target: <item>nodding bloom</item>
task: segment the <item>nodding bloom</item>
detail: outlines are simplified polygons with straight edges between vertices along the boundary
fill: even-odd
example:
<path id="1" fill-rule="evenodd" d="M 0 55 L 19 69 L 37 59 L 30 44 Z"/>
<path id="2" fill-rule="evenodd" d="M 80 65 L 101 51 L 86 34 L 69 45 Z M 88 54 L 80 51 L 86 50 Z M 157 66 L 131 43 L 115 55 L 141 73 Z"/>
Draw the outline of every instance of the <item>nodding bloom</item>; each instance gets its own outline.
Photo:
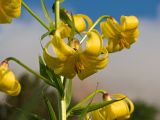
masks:
<path id="1" fill-rule="evenodd" d="M 79 33 L 84 31 L 86 28 L 86 21 L 88 25 L 88 29 L 92 26 L 93 22 L 92 21 L 87 15 L 83 14 L 77 14 L 73 15 L 73 16 L 75 27 Z"/>
<path id="2" fill-rule="evenodd" d="M 121 16 L 121 20 L 120 18 L 121 24 L 119 24 L 113 17 L 107 18 L 107 21 L 101 22 L 100 26 L 104 37 L 108 39 L 108 43 L 107 48 L 108 52 L 112 53 L 113 52 L 119 51 L 125 48 L 130 48 L 130 45 L 137 41 L 137 38 L 139 34 L 138 25 L 139 22 L 138 21 L 137 17 L 133 16 Z"/>
<path id="3" fill-rule="evenodd" d="M 5 61 L 1 63 L 0 66 L 0 91 L 4 92 L 12 96 L 16 96 L 20 93 L 21 89 L 21 86 L 17 79 L 16 79 L 14 74 L 10 69 L 9 71 L 8 65 L 9 64 Z"/>
<path id="4" fill-rule="evenodd" d="M 21 4 L 22 0 L 0 0 L 0 23 L 11 23 L 12 22 L 12 18 L 16 18 L 20 16 L 21 12 Z"/>
<path id="5" fill-rule="evenodd" d="M 119 100 L 121 101 L 119 101 L 112 103 L 111 104 L 99 109 L 94 111 L 90 113 L 90 117 L 89 114 L 86 119 L 89 120 L 92 118 L 92 120 L 124 120 L 130 118 L 130 116 L 134 109 L 134 106 L 131 100 L 124 95 L 122 94 L 114 94 L 110 96 L 108 94 L 104 94 L 104 100 L 109 101 L 113 99 Z M 120 100 L 121 98 L 122 100 Z"/>
<path id="6" fill-rule="evenodd" d="M 103 43 L 101 36 L 98 31 L 94 30 L 93 30 L 86 35 L 88 35 L 88 39 L 86 41 L 86 46 L 84 50 L 82 48 L 78 39 L 74 38 L 69 44 L 65 43 L 65 38 L 67 38 L 70 34 L 67 29 L 65 25 L 63 25 L 57 29 L 51 41 L 46 44 L 43 53 L 44 59 L 48 67 L 53 70 L 56 74 L 64 76 L 71 79 L 77 74 L 80 79 L 83 79 L 95 73 L 100 69 L 104 68 L 107 65 L 108 61 L 108 53 L 105 48 L 104 50 Z M 48 49 L 50 46 L 55 54 L 57 55 L 55 56 L 53 56 L 48 50 Z"/>

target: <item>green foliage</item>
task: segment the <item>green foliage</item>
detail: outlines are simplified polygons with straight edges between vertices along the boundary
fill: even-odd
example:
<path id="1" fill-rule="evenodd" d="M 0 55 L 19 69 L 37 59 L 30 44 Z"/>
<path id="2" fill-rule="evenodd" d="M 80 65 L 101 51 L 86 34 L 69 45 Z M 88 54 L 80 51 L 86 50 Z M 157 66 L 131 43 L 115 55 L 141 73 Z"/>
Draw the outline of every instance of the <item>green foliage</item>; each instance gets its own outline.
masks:
<path id="1" fill-rule="evenodd" d="M 55 74 L 54 71 L 53 71 L 46 66 L 43 61 L 41 57 L 42 56 L 39 56 L 39 60 L 40 70 L 40 74 L 49 80 L 51 81 L 49 82 L 51 82 L 53 87 L 55 87 L 58 91 L 60 96 L 63 97 L 64 95 L 64 87 L 61 81 L 61 80 L 60 76 Z"/>
<path id="2" fill-rule="evenodd" d="M 5 104 L 0 104 L 0 120 L 49 120 L 49 116 L 47 108 L 43 98 L 41 92 L 44 88 L 44 84 L 39 79 L 30 77 L 29 76 L 24 74 L 19 78 L 22 88 L 22 89 L 21 93 L 17 96 L 15 97 L 7 96 L 7 99 Z M 56 114 L 58 113 L 57 110 L 57 98 L 55 94 L 54 90 L 50 91 L 45 94 L 48 96 L 48 99 L 52 100 L 50 104 L 52 104 L 53 108 L 54 109 Z"/>
<path id="3" fill-rule="evenodd" d="M 46 95 L 45 94 L 43 90 L 42 94 L 47 107 L 49 112 L 50 120 L 57 120 L 54 110 L 51 103 Z"/>
<path id="4" fill-rule="evenodd" d="M 149 105 L 142 101 L 137 100 L 136 102 L 135 100 L 135 108 L 134 112 L 131 117 L 130 120 L 156 120 L 156 118 L 155 118 L 158 112 L 158 108 L 154 107 L 156 106 Z"/>

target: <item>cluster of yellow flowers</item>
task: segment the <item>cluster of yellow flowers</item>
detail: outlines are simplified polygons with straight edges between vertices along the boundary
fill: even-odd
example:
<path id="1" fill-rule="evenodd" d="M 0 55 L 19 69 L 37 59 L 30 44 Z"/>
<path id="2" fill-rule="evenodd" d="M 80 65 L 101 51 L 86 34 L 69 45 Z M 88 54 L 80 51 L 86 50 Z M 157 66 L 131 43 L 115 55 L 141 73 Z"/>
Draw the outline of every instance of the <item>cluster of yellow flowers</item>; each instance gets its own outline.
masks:
<path id="1" fill-rule="evenodd" d="M 43 56 L 47 66 L 55 72 L 56 74 L 64 76 L 67 78 L 71 79 L 77 74 L 80 79 L 82 80 L 95 73 L 99 70 L 104 68 L 108 63 L 108 53 L 119 51 L 125 48 L 130 48 L 131 44 L 137 41 L 138 33 L 139 35 L 138 24 L 138 19 L 134 16 L 122 16 L 120 20 L 122 24 L 119 24 L 113 17 L 108 17 L 107 20 L 100 23 L 100 27 L 102 34 L 95 29 L 91 29 L 93 23 L 91 19 L 87 15 L 81 14 L 73 15 L 74 23 L 77 32 L 81 34 L 87 35 L 85 48 L 79 39 L 76 34 L 67 44 L 65 40 L 69 38 L 71 34 L 71 29 L 68 25 L 63 22 L 61 22 L 60 26 L 56 30 L 52 36 L 51 34 L 51 40 L 44 46 Z M 88 120 L 92 119 L 95 120 L 121 120 L 129 118 L 130 114 L 132 113 L 134 108 L 133 103 L 129 99 L 125 97 L 125 99 L 114 103 L 110 105 L 94 111 L 88 114 L 86 118 Z M 19 83 L 16 79 L 12 71 L 10 71 L 6 62 L 2 62 L 0 66 L 0 90 L 4 92 L 14 96 L 19 94 L 21 87 Z M 10 23 L 13 18 L 20 16 L 21 10 L 21 0 L 0 0 L 0 23 Z M 116 99 L 124 97 L 124 95 L 120 94 L 116 94 L 111 96 Z M 53 56 L 49 51 L 50 46 L 51 47 L 56 56 Z M 112 99 L 108 94 L 104 100 L 109 101 Z M 107 39 L 108 41 L 106 47 L 103 43 L 103 39 Z M 68 18 L 71 18 L 70 14 Z"/>
<path id="2" fill-rule="evenodd" d="M 125 48 L 129 48 L 131 44 L 135 42 L 137 40 L 138 34 L 138 19 L 134 16 L 122 16 L 121 18 L 121 22 L 123 22 L 119 25 L 117 21 L 113 18 L 109 17 L 106 21 L 100 23 L 102 34 L 102 35 L 96 30 L 94 29 L 89 32 L 86 31 L 86 26 L 85 19 L 88 23 L 88 27 L 92 26 L 92 21 L 88 16 L 80 14 L 73 16 L 75 24 L 77 31 L 87 33 L 88 38 L 86 41 L 86 48 L 82 50 L 82 46 L 77 38 L 73 38 L 73 40 L 69 43 L 65 43 L 65 39 L 67 39 L 70 35 L 70 28 L 65 24 L 64 23 L 57 29 L 50 42 L 46 44 L 44 51 L 44 58 L 48 67 L 55 71 L 56 74 L 62 75 L 68 78 L 72 78 L 77 74 L 81 80 L 97 72 L 97 70 L 104 68 L 107 65 L 108 61 L 108 53 L 119 51 Z M 57 56 L 57 57 L 52 56 L 47 50 L 50 45 Z M 108 43 L 107 46 L 104 46 L 102 36 L 108 39 Z"/>

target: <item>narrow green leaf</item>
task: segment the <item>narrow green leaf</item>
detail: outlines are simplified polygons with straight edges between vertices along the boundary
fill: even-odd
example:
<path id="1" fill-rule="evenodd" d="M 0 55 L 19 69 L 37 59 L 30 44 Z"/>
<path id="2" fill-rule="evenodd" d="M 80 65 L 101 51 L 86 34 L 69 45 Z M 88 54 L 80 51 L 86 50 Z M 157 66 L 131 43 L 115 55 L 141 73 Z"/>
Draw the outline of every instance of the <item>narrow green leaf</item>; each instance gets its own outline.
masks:
<path id="1" fill-rule="evenodd" d="M 46 6 L 44 0 L 41 0 L 41 4 L 45 17 L 47 20 L 51 28 L 54 28 L 52 21 L 52 20 L 49 14 Z"/>
<path id="2" fill-rule="evenodd" d="M 46 37 L 49 35 L 53 34 L 55 32 L 55 28 L 53 28 L 53 29 L 45 33 L 41 36 L 41 41 Z"/>
<path id="3" fill-rule="evenodd" d="M 111 104 L 118 101 L 123 100 L 121 99 L 118 100 L 104 101 L 103 102 L 93 103 L 87 106 L 83 107 L 79 107 L 75 108 L 70 110 L 72 111 L 69 111 L 68 116 L 81 115 L 82 115 L 85 110 L 86 109 L 87 109 L 87 113 L 98 109 Z"/>
<path id="4" fill-rule="evenodd" d="M 62 98 L 64 95 L 64 90 L 63 83 L 61 81 L 60 76 L 55 74 L 54 71 L 53 71 L 48 68 L 47 71 L 46 71 L 51 81 L 52 80 L 55 84 L 55 85 L 59 92 Z"/>
<path id="5" fill-rule="evenodd" d="M 39 62 L 40 70 L 40 74 L 48 79 L 48 77 L 46 73 L 46 67 L 43 61 L 41 56 L 39 56 Z"/>
<path id="6" fill-rule="evenodd" d="M 35 120 L 44 120 L 46 119 L 42 118 L 38 115 L 34 113 L 29 112 L 20 108 L 15 108 L 16 110 L 24 114 L 25 116 L 30 117 Z"/>
<path id="7" fill-rule="evenodd" d="M 60 76 L 55 74 L 54 71 L 53 71 L 46 66 L 43 61 L 41 56 L 39 56 L 40 71 L 40 74 L 45 77 L 49 80 L 50 80 L 51 83 L 52 81 L 52 86 L 56 88 L 57 88 L 57 89 L 59 92 L 62 98 L 64 95 L 64 87 L 62 82 L 61 81 Z"/>
<path id="8" fill-rule="evenodd" d="M 68 108 L 71 102 L 72 94 L 72 80 L 70 79 L 68 79 L 68 82 L 66 94 L 67 94 L 66 97 L 66 102 L 67 108 Z"/>
<path id="9" fill-rule="evenodd" d="M 49 77 L 47 72 L 48 70 L 47 66 L 45 65 L 41 56 L 39 56 L 39 63 L 40 69 L 40 73 L 43 77 L 47 78 L 49 82 L 51 82 L 53 87 L 55 87 L 55 82 L 50 79 L 50 77 Z"/>
<path id="10" fill-rule="evenodd" d="M 50 118 L 50 120 L 57 120 L 54 110 L 48 98 L 45 94 L 43 90 L 42 93 L 44 100 L 49 112 Z"/>

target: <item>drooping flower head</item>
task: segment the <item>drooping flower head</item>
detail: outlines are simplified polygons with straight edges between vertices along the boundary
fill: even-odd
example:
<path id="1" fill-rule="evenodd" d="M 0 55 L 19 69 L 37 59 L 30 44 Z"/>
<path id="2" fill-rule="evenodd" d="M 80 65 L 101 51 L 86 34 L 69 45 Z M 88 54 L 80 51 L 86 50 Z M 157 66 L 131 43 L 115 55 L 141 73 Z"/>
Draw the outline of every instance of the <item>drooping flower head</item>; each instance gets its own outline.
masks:
<path id="1" fill-rule="evenodd" d="M 1 63 L 0 66 L 0 91 L 4 92 L 12 96 L 16 96 L 20 93 L 21 89 L 21 86 L 17 79 L 16 79 L 14 74 L 10 69 L 9 71 L 8 65 L 9 64 L 5 61 Z"/>
<path id="2" fill-rule="evenodd" d="M 22 0 L 0 0 L 0 23 L 11 23 L 12 19 L 12 18 L 16 18 L 20 16 L 21 12 L 21 4 Z"/>
<path id="3" fill-rule="evenodd" d="M 108 55 L 107 51 L 104 50 L 103 46 L 103 42 L 101 36 L 98 31 L 94 30 L 93 30 L 87 34 L 88 36 L 88 40 L 86 40 L 86 48 L 83 50 L 80 44 L 78 39 L 73 39 L 71 43 L 67 44 L 66 42 L 65 44 L 64 38 L 66 38 L 71 34 L 67 31 L 67 27 L 68 26 L 64 25 L 58 28 L 55 33 L 52 40 L 46 44 L 45 48 L 44 49 L 44 59 L 48 67 L 52 69 L 57 74 L 65 76 L 67 78 L 72 78 L 77 74 L 81 80 L 95 73 L 100 69 L 104 68 L 107 65 L 108 61 Z M 53 50 L 56 55 L 56 57 L 53 56 L 48 50 L 49 46 L 51 46 Z M 103 52 L 103 55 L 100 54 Z"/>
<path id="4" fill-rule="evenodd" d="M 124 120 L 130 118 L 130 116 L 132 113 L 134 109 L 134 106 L 131 100 L 124 95 L 122 94 L 114 94 L 111 96 L 108 95 L 108 93 L 106 94 L 104 94 L 104 99 L 105 101 L 109 101 L 113 99 L 119 100 L 118 99 L 121 101 L 118 101 L 111 104 L 99 109 L 92 112 L 91 113 L 87 120 L 114 120 Z M 121 98 L 122 100 L 120 100 Z M 122 99 L 123 98 L 125 99 Z"/>
<path id="5" fill-rule="evenodd" d="M 137 17 L 133 16 L 121 16 L 121 24 L 118 23 L 115 19 L 111 17 L 106 20 L 108 21 L 103 22 L 102 21 L 100 25 L 101 27 L 102 32 L 104 36 L 104 37 L 108 39 L 108 43 L 107 48 L 108 52 L 114 52 L 119 51 L 125 48 L 130 48 L 130 45 L 137 41 L 137 38 L 139 34 L 138 25 L 138 21 Z"/>

